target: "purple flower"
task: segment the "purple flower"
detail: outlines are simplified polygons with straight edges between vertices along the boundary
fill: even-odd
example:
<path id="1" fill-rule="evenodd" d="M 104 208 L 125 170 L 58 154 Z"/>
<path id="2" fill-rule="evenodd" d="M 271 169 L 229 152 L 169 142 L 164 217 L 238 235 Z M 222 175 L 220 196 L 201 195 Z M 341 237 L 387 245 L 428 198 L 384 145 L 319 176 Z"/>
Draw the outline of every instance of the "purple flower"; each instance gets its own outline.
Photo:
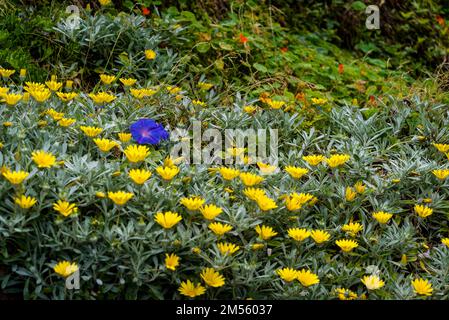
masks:
<path id="1" fill-rule="evenodd" d="M 130 127 L 130 131 L 134 140 L 139 144 L 148 144 L 155 145 L 159 143 L 162 139 L 168 139 L 169 135 L 167 131 L 163 127 L 162 125 L 156 122 L 152 119 L 140 119 L 134 123 Z"/>

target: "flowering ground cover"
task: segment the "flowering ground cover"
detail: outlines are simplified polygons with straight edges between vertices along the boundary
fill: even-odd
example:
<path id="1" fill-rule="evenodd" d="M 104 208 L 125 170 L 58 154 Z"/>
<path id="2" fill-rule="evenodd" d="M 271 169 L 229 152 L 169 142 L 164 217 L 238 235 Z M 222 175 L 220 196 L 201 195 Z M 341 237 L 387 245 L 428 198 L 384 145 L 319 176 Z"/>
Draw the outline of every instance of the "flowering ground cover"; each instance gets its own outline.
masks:
<path id="1" fill-rule="evenodd" d="M 139 14 L 120 12 L 107 0 L 96 11 L 84 10 L 79 28 L 68 33 L 68 25 L 60 22 L 53 27 L 62 43 L 96 51 L 82 67 L 69 56 L 59 57 L 62 64 L 76 63 L 71 72 L 45 71 L 39 66 L 16 68 L 9 61 L 0 61 L 0 286 L 3 294 L 30 299 L 422 299 L 447 299 L 449 294 L 448 160 L 449 150 L 447 95 L 439 73 L 426 78 L 406 75 L 402 69 L 391 69 L 382 58 L 362 58 L 314 35 L 275 25 L 262 24 L 264 15 L 238 25 L 232 14 L 217 25 L 204 26 L 204 21 L 173 8 L 147 22 L 150 10 L 137 9 Z M 105 48 L 93 48 L 86 39 L 93 29 L 100 35 L 111 29 L 111 42 L 106 41 Z M 269 133 L 270 150 L 264 157 L 250 152 L 253 146 L 265 139 L 255 132 Z M 227 142 L 225 131 L 237 129 L 247 132 L 246 140 Z M 211 149 L 210 133 L 219 134 L 213 161 L 207 162 Z M 144 41 L 119 40 L 113 34 L 144 35 Z M 235 31 L 250 24 L 259 31 L 250 34 Z M 199 64 L 201 58 L 212 60 L 213 72 Z M 108 45 L 121 48 L 117 55 L 110 58 Z M 66 283 L 75 275 L 79 276 L 76 289 Z M 267 32 L 276 36 L 266 41 Z"/>

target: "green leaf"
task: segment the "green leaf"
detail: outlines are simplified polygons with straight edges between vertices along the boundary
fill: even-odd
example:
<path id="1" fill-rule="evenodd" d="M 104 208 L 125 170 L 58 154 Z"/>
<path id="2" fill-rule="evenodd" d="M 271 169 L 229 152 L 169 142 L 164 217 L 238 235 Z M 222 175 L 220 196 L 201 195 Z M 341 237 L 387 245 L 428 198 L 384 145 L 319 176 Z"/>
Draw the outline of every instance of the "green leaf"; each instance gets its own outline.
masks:
<path id="1" fill-rule="evenodd" d="M 188 11 L 182 11 L 181 14 L 185 19 L 194 22 L 192 21 L 196 21 L 196 17 L 195 16 L 192 12 Z"/>
<path id="2" fill-rule="evenodd" d="M 371 95 L 375 94 L 377 90 L 376 86 L 372 86 L 368 87 L 366 91 L 366 95 Z"/>
<path id="3" fill-rule="evenodd" d="M 210 44 L 206 42 L 202 42 L 204 43 L 199 43 L 196 47 L 197 51 L 201 53 L 203 53 L 207 52 L 210 48 Z"/>
<path id="4" fill-rule="evenodd" d="M 253 66 L 255 69 L 263 73 L 267 73 L 268 71 L 268 69 L 263 65 L 258 63 L 254 63 Z"/>
<path id="5" fill-rule="evenodd" d="M 230 51 L 234 50 L 233 46 L 225 42 L 220 42 L 219 45 L 221 49 L 225 50 Z"/>
<path id="6" fill-rule="evenodd" d="M 222 70 L 224 69 L 224 63 L 223 59 L 219 59 L 215 61 L 215 65 L 217 69 Z"/>
<path id="7" fill-rule="evenodd" d="M 365 10 L 366 9 L 366 5 L 361 1 L 356 1 L 354 2 L 353 2 L 351 6 L 354 10 L 361 11 Z"/>

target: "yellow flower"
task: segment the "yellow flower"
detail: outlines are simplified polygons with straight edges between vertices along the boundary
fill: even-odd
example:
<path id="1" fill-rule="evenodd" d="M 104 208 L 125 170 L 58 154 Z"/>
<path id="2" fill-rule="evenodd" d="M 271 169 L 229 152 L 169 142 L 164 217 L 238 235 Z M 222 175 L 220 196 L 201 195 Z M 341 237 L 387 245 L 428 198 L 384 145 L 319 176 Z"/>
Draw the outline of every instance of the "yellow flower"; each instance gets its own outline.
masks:
<path id="1" fill-rule="evenodd" d="M 358 243 L 356 241 L 352 240 L 344 239 L 340 239 L 342 240 L 338 240 L 335 242 L 337 246 L 338 246 L 345 252 L 349 252 L 358 247 Z"/>
<path id="2" fill-rule="evenodd" d="M 45 86 L 44 84 L 32 82 L 25 82 L 26 86 L 24 87 L 25 91 L 29 92 L 34 91 L 39 91 L 48 90 Z"/>
<path id="3" fill-rule="evenodd" d="M 243 155 L 246 149 L 247 148 L 242 148 L 232 147 L 227 149 L 227 154 L 228 154 L 234 157 Z"/>
<path id="4" fill-rule="evenodd" d="M 289 228 L 288 231 L 288 236 L 299 242 L 303 241 L 308 238 L 311 234 L 312 233 L 308 230 L 303 228 L 304 229 L 296 228 Z"/>
<path id="5" fill-rule="evenodd" d="M 286 198 L 286 202 L 289 197 L 293 203 L 295 203 L 301 207 L 302 206 L 308 202 L 310 201 L 310 203 L 316 199 L 315 201 L 317 201 L 316 197 L 308 193 L 299 193 L 301 194 L 295 193 L 291 193 L 290 196 Z M 293 211 L 295 210 L 290 210 Z"/>
<path id="6" fill-rule="evenodd" d="M 255 230 L 259 236 L 260 239 L 264 240 L 268 240 L 273 237 L 277 235 L 278 233 L 274 231 L 272 227 L 263 225 L 262 226 L 258 225 L 255 228 Z"/>
<path id="7" fill-rule="evenodd" d="M 52 81 L 54 80 L 50 81 L 45 82 L 45 83 L 49 89 L 53 91 L 57 91 L 62 87 L 63 83 L 62 82 Z"/>
<path id="8" fill-rule="evenodd" d="M 23 96 L 20 94 L 16 94 L 10 93 L 12 94 L 6 94 L 6 93 L 2 95 L 3 99 L 3 100 L 6 104 L 11 106 L 16 104 L 21 100 Z"/>
<path id="9" fill-rule="evenodd" d="M 149 171 L 144 169 L 131 169 L 129 172 L 129 176 L 133 181 L 135 183 L 141 185 L 145 183 L 151 176 L 153 174 Z"/>
<path id="10" fill-rule="evenodd" d="M 366 188 L 366 186 L 362 183 L 364 182 L 359 181 L 354 185 L 354 189 L 355 189 L 357 193 L 362 194 L 365 192 Z"/>
<path id="11" fill-rule="evenodd" d="M 439 169 L 437 170 L 433 170 L 432 172 L 437 178 L 441 180 L 445 180 L 449 175 L 449 169 Z"/>
<path id="12" fill-rule="evenodd" d="M 206 290 L 202 285 L 198 283 L 197 285 L 196 285 L 189 280 L 182 282 L 178 290 L 181 294 L 187 296 L 191 298 L 204 294 Z"/>
<path id="13" fill-rule="evenodd" d="M 24 171 L 12 171 L 7 170 L 1 174 L 12 184 L 17 185 L 18 185 L 22 183 L 29 175 L 29 173 Z"/>
<path id="14" fill-rule="evenodd" d="M 103 192 L 99 191 L 100 192 L 96 192 L 95 195 L 96 197 L 101 198 L 105 198 L 106 196 L 107 195 Z"/>
<path id="15" fill-rule="evenodd" d="M 166 258 L 165 259 L 165 264 L 166 268 L 170 270 L 175 271 L 177 266 L 179 266 L 179 257 L 175 254 L 165 254 Z"/>
<path id="16" fill-rule="evenodd" d="M 66 83 L 65 87 L 67 88 L 65 89 L 70 89 L 68 90 L 72 89 L 73 85 L 73 80 L 67 80 Z"/>
<path id="17" fill-rule="evenodd" d="M 51 108 L 43 112 L 50 116 L 53 120 L 58 121 L 64 118 L 64 113 L 57 112 L 57 111 L 52 108 Z"/>
<path id="18" fill-rule="evenodd" d="M 133 86 L 137 81 L 137 79 L 131 78 L 121 78 L 119 79 L 122 84 L 126 86 Z"/>
<path id="19" fill-rule="evenodd" d="M 353 300 L 357 299 L 357 294 L 354 292 L 348 289 L 342 288 L 338 288 L 335 290 L 340 301 L 341 300 Z"/>
<path id="20" fill-rule="evenodd" d="M 297 270 L 295 270 L 291 268 L 285 267 L 287 268 L 279 269 L 276 272 L 280 277 L 283 280 L 287 282 L 291 282 L 297 279 Z"/>
<path id="21" fill-rule="evenodd" d="M 67 127 L 75 123 L 76 121 L 75 119 L 71 118 L 62 118 L 58 121 L 58 125 L 62 127 Z"/>
<path id="22" fill-rule="evenodd" d="M 312 166 L 316 166 L 320 164 L 321 162 L 325 161 L 325 157 L 322 155 L 310 155 L 306 156 L 303 156 L 302 159 L 308 163 L 308 164 Z"/>
<path id="23" fill-rule="evenodd" d="M 233 254 L 240 249 L 240 247 L 232 243 L 228 243 L 220 242 L 222 243 L 218 243 L 217 246 L 220 252 L 224 255 L 231 255 Z"/>
<path id="24" fill-rule="evenodd" d="M 212 88 L 213 86 L 213 84 L 208 83 L 204 82 L 200 82 L 202 81 L 198 82 L 198 87 L 202 90 L 206 90 L 206 91 Z"/>
<path id="25" fill-rule="evenodd" d="M 0 75 L 5 78 L 9 78 L 11 75 L 15 73 L 15 70 L 9 69 L 0 68 Z"/>
<path id="26" fill-rule="evenodd" d="M 444 238 L 441 240 L 442 244 L 443 244 L 447 247 L 449 247 L 449 238 Z"/>
<path id="27" fill-rule="evenodd" d="M 257 198 L 256 201 L 257 204 L 262 211 L 269 211 L 269 210 L 277 208 L 276 202 L 272 199 L 266 196 L 262 196 Z"/>
<path id="28" fill-rule="evenodd" d="M 166 89 L 172 94 L 176 94 L 180 92 L 181 90 L 181 88 L 174 86 L 166 86 Z"/>
<path id="29" fill-rule="evenodd" d="M 243 109 L 244 112 L 249 114 L 253 114 L 257 109 L 257 107 L 253 106 L 244 106 Z"/>
<path id="30" fill-rule="evenodd" d="M 142 88 L 144 89 L 140 89 L 144 92 L 145 96 L 150 96 L 154 95 L 157 91 L 157 90 L 149 88 Z"/>
<path id="31" fill-rule="evenodd" d="M 296 167 L 292 166 L 286 166 L 284 170 L 292 177 L 296 179 L 300 179 L 303 176 L 309 172 L 309 170 L 305 168 Z"/>
<path id="32" fill-rule="evenodd" d="M 302 269 L 302 270 L 297 271 L 297 278 L 300 283 L 305 287 L 308 287 L 315 284 L 318 284 L 320 281 L 317 275 L 313 273 L 309 270 Z"/>
<path id="33" fill-rule="evenodd" d="M 3 126 L 8 127 L 10 127 L 14 124 L 12 122 L 6 121 L 8 122 L 3 122 Z"/>
<path id="34" fill-rule="evenodd" d="M 249 186 L 250 187 L 258 184 L 262 182 L 264 179 L 263 177 L 250 173 L 240 173 L 239 177 L 245 186 Z"/>
<path id="35" fill-rule="evenodd" d="M 300 201 L 299 201 L 297 197 L 290 196 L 286 196 L 285 199 L 285 205 L 288 211 L 295 211 L 301 209 L 302 207 L 302 205 Z"/>
<path id="36" fill-rule="evenodd" d="M 442 152 L 443 153 L 447 153 L 449 150 L 449 144 L 444 144 L 432 143 L 432 145 L 438 149 L 438 151 Z"/>
<path id="37" fill-rule="evenodd" d="M 99 0 L 100 5 L 102 6 L 106 6 L 110 4 L 111 4 L 112 1 L 110 0 Z"/>
<path id="38" fill-rule="evenodd" d="M 210 223 L 208 227 L 213 233 L 219 236 L 221 236 L 228 232 L 232 230 L 233 228 L 231 225 L 227 224 L 223 224 L 219 222 L 212 222 L 214 223 Z"/>
<path id="39" fill-rule="evenodd" d="M 311 232 L 311 236 L 314 241 L 318 244 L 324 243 L 325 242 L 329 240 L 330 236 L 331 235 L 327 232 L 323 230 L 312 230 Z"/>
<path id="40" fill-rule="evenodd" d="M 56 94 L 63 102 L 67 102 L 72 100 L 76 98 L 79 95 L 76 93 L 72 92 L 66 93 L 60 92 L 56 92 Z"/>
<path id="41" fill-rule="evenodd" d="M 89 137 L 93 137 L 92 138 L 97 136 L 104 131 L 103 130 L 102 128 L 101 128 L 89 126 L 80 126 L 80 130 Z"/>
<path id="42" fill-rule="evenodd" d="M 72 204 L 66 201 L 60 200 L 57 201 L 57 202 L 53 204 L 53 209 L 58 212 L 65 217 L 66 217 L 78 212 L 78 208 L 77 208 L 76 204 Z"/>
<path id="43" fill-rule="evenodd" d="M 195 211 L 199 209 L 205 202 L 205 200 L 200 197 L 195 197 L 185 198 L 185 197 L 180 200 L 180 203 L 185 206 L 188 210 Z"/>
<path id="44" fill-rule="evenodd" d="M 104 92 L 100 92 L 96 93 L 90 93 L 89 96 L 94 102 L 100 105 L 104 103 L 110 103 L 116 99 L 116 97 L 112 94 L 111 94 Z"/>
<path id="45" fill-rule="evenodd" d="M 326 159 L 326 161 L 331 168 L 334 168 L 342 165 L 347 162 L 350 158 L 350 156 L 349 155 L 341 154 L 335 154 L 337 155 L 332 155 L 330 158 Z"/>
<path id="46" fill-rule="evenodd" d="M 318 105 L 325 105 L 323 104 L 327 103 L 327 99 L 319 98 L 311 98 L 312 103 Z"/>
<path id="47" fill-rule="evenodd" d="M 255 201 L 261 197 L 265 197 L 266 195 L 265 191 L 263 189 L 257 188 L 245 188 L 243 192 L 245 196 L 249 198 L 251 200 Z"/>
<path id="48" fill-rule="evenodd" d="M 417 278 L 412 281 L 412 285 L 415 293 L 419 295 L 427 296 L 431 296 L 433 291 L 432 286 L 432 284 L 427 280 L 421 278 Z"/>
<path id="49" fill-rule="evenodd" d="M 223 178 L 223 179 L 228 180 L 232 180 L 240 175 L 240 171 L 239 170 L 225 167 L 221 167 L 220 169 L 219 167 L 219 172 Z"/>
<path id="50" fill-rule="evenodd" d="M 106 139 L 95 138 L 93 140 L 98 147 L 102 152 L 108 152 L 113 148 L 119 145 L 118 144 L 118 143 L 112 140 Z"/>
<path id="51" fill-rule="evenodd" d="M 180 170 L 177 166 L 172 167 L 160 166 L 156 168 L 156 172 L 161 176 L 161 178 L 167 181 L 171 180 L 172 179 L 178 174 Z"/>
<path id="52" fill-rule="evenodd" d="M 56 163 L 56 158 L 52 153 L 48 152 L 48 153 L 43 150 L 38 150 L 40 151 L 36 151 L 32 152 L 32 160 L 36 163 L 39 168 L 49 168 L 55 165 Z"/>
<path id="53" fill-rule="evenodd" d="M 30 90 L 29 92 L 32 97 L 38 102 L 42 103 L 49 99 L 51 95 L 51 91 L 45 88 L 44 89 L 36 90 Z"/>
<path id="54" fill-rule="evenodd" d="M 105 84 L 109 85 L 110 84 L 117 79 L 116 78 L 116 77 L 111 75 L 101 74 L 100 76 L 100 80 Z"/>
<path id="55" fill-rule="evenodd" d="M 377 275 L 371 275 L 369 276 L 364 276 L 361 280 L 361 282 L 365 285 L 368 290 L 376 290 L 384 286 L 384 281 L 380 279 Z"/>
<path id="56" fill-rule="evenodd" d="M 133 163 L 144 161 L 146 157 L 150 154 L 150 150 L 147 146 L 139 145 L 129 145 L 124 151 L 124 153 L 128 160 L 129 161 Z"/>
<path id="57" fill-rule="evenodd" d="M 168 212 L 162 213 L 163 212 L 158 212 L 155 216 L 155 221 L 160 225 L 166 229 L 172 228 L 174 226 L 179 222 L 183 219 L 182 218 L 178 213 L 169 211 Z"/>
<path id="58" fill-rule="evenodd" d="M 393 215 L 393 214 L 381 211 L 373 213 L 373 218 L 377 220 L 380 224 L 384 224 L 388 223 L 388 222 Z"/>
<path id="59" fill-rule="evenodd" d="M 267 104 L 273 109 L 279 109 L 283 106 L 285 105 L 285 101 L 275 101 L 270 99 L 270 100 L 267 101 Z"/>
<path id="60" fill-rule="evenodd" d="M 66 278 L 78 270 L 78 267 L 76 263 L 71 263 L 67 261 L 60 261 L 62 262 L 58 262 L 53 268 L 56 273 Z"/>
<path id="61" fill-rule="evenodd" d="M 260 243 L 256 243 L 251 245 L 251 249 L 255 251 L 258 250 L 263 249 L 265 246 L 265 244 Z"/>
<path id="62" fill-rule="evenodd" d="M 163 162 L 163 166 L 173 168 L 171 167 L 176 167 L 176 164 L 179 164 L 183 159 L 183 157 L 179 157 L 175 159 L 172 159 L 171 156 L 167 156 L 164 160 Z"/>
<path id="63" fill-rule="evenodd" d="M 433 211 L 433 209 L 423 205 L 415 205 L 414 210 L 419 216 L 419 217 L 424 218 L 428 217 L 428 216 L 432 215 Z"/>
<path id="64" fill-rule="evenodd" d="M 22 195 L 19 197 L 14 198 L 14 202 L 22 208 L 24 209 L 28 209 L 35 205 L 37 201 L 35 198 L 28 196 L 30 197 L 24 196 L 26 195 Z"/>
<path id="65" fill-rule="evenodd" d="M 118 192 L 108 192 L 108 198 L 112 200 L 116 205 L 120 205 L 121 206 L 126 204 L 134 195 L 133 193 L 121 191 L 116 191 Z"/>
<path id="66" fill-rule="evenodd" d="M 351 187 L 347 187 L 345 191 L 345 197 L 346 201 L 350 202 L 354 200 L 355 199 L 357 194 Z"/>
<path id="67" fill-rule="evenodd" d="M 194 247 L 193 249 L 192 247 L 192 252 L 196 254 L 200 254 L 201 253 L 201 249 L 198 247 Z"/>
<path id="68" fill-rule="evenodd" d="M 216 217 L 223 212 L 222 208 L 216 206 L 212 204 L 208 205 L 206 205 L 199 208 L 200 211 L 205 219 L 209 220 L 213 220 Z"/>
<path id="69" fill-rule="evenodd" d="M 216 271 L 212 268 L 206 268 L 204 269 L 203 269 L 200 275 L 203 280 L 208 286 L 215 287 L 220 287 L 224 285 L 225 283 L 225 279 L 220 273 Z"/>
<path id="70" fill-rule="evenodd" d="M 130 91 L 131 95 L 136 98 L 139 99 L 141 99 L 149 95 L 146 93 L 148 92 L 147 89 L 137 89 L 131 88 Z"/>
<path id="71" fill-rule="evenodd" d="M 206 105 L 206 103 L 202 101 L 198 100 L 192 100 L 192 104 L 196 106 L 198 106 L 205 107 Z"/>
<path id="72" fill-rule="evenodd" d="M 145 50 L 145 56 L 147 60 L 154 60 L 156 57 L 156 52 L 150 49 L 146 49 L 148 50 Z"/>
<path id="73" fill-rule="evenodd" d="M 261 162 L 257 162 L 257 164 L 261 173 L 264 174 L 270 174 L 274 173 L 277 169 L 277 167 L 273 165 L 267 164 Z"/>
<path id="74" fill-rule="evenodd" d="M 0 150 L 3 148 L 4 144 L 0 142 Z"/>
<path id="75" fill-rule="evenodd" d="M 0 87 L 0 97 L 1 97 L 6 94 L 9 90 L 9 88 L 7 87 Z"/>
<path id="76" fill-rule="evenodd" d="M 119 133 L 118 134 L 119 140 L 124 143 L 125 143 L 131 140 L 132 136 L 131 133 L 125 133 L 121 132 Z"/>
<path id="77" fill-rule="evenodd" d="M 351 222 L 348 224 L 343 225 L 342 230 L 342 231 L 346 232 L 351 236 L 356 236 L 357 234 L 358 233 L 363 230 L 363 226 L 359 223 L 357 222 L 355 223 Z"/>

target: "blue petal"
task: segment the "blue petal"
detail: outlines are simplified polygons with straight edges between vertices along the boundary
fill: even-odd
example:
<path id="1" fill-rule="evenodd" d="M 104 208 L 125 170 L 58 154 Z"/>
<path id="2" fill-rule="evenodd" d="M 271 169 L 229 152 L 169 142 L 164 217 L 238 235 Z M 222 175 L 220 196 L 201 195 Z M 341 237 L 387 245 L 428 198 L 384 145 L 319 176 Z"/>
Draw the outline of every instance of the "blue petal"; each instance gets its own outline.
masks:
<path id="1" fill-rule="evenodd" d="M 130 127 L 130 131 L 134 140 L 139 144 L 150 144 L 154 145 L 159 143 L 162 139 L 168 139 L 169 135 L 167 131 L 163 127 L 162 125 L 156 122 L 152 119 L 140 119 L 134 123 Z M 143 136 L 142 132 L 148 132 L 147 136 Z"/>

